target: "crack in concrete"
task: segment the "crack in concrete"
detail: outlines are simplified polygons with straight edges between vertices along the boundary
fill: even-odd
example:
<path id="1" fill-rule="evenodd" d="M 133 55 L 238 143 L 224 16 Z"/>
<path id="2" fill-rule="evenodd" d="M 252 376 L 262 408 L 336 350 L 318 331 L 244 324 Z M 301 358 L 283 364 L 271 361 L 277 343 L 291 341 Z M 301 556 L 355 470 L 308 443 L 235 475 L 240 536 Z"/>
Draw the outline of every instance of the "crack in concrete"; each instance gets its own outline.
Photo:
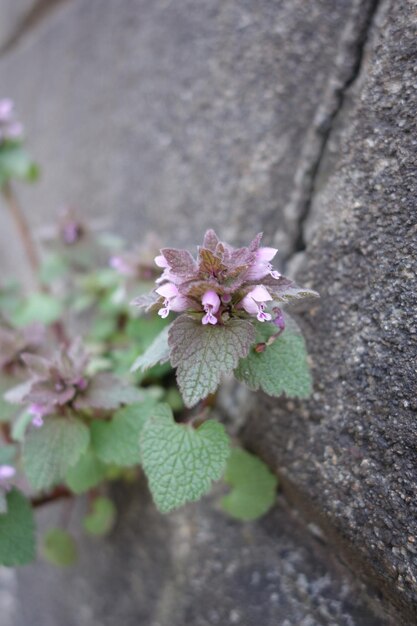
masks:
<path id="1" fill-rule="evenodd" d="M 69 0 L 36 0 L 33 5 L 21 19 L 14 30 L 5 42 L 0 48 L 0 58 L 12 51 L 21 40 L 25 36 L 42 22 L 50 13 Z"/>
<path id="2" fill-rule="evenodd" d="M 358 0 L 353 6 L 351 19 L 347 22 L 335 60 L 335 69 L 328 82 L 322 101 L 317 110 L 307 135 L 300 158 L 299 165 L 294 178 L 294 189 L 289 202 L 284 208 L 284 215 L 289 226 L 289 237 L 292 242 L 292 247 L 285 260 L 289 261 L 292 257 L 306 249 L 304 226 L 310 212 L 315 194 L 317 180 L 320 169 L 337 116 L 341 112 L 345 99 L 348 90 L 360 75 L 366 46 L 376 13 L 381 0 Z"/>

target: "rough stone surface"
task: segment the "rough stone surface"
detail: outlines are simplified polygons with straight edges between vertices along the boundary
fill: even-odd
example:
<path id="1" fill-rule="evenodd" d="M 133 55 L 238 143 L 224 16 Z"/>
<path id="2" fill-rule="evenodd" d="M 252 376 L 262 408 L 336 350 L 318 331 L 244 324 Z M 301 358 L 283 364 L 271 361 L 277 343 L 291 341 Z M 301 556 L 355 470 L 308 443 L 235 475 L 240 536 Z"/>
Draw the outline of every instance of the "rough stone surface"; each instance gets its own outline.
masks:
<path id="1" fill-rule="evenodd" d="M 13 97 L 26 124 L 30 147 L 45 170 L 39 185 L 21 193 L 33 223 L 39 225 L 65 203 L 75 203 L 87 214 L 111 216 L 118 229 L 131 240 L 138 239 L 144 230 L 155 229 L 172 244 L 195 243 L 209 225 L 220 229 L 224 237 L 243 242 L 263 228 L 270 242 L 276 232 L 284 254 L 291 250 L 295 219 L 293 191 L 295 176 L 303 182 L 306 139 L 323 133 L 329 114 L 328 103 L 352 71 L 355 60 L 355 44 L 367 19 L 372 0 L 315 0 L 209 1 L 128 0 L 103 4 L 102 0 L 75 0 L 61 6 L 28 33 L 0 61 L 1 90 Z M 1 248 L 1 262 L 15 269 L 20 251 Z M 0 241 L 10 241 L 10 224 L 2 219 Z"/>
<path id="2" fill-rule="evenodd" d="M 416 6 L 415 2 L 392 2 L 381 5 L 359 79 L 347 95 L 319 171 L 311 214 L 306 225 L 307 253 L 298 279 L 320 291 L 322 298 L 302 319 L 314 364 L 315 392 L 312 400 L 303 403 L 262 401 L 246 433 L 247 440 L 285 479 L 288 494 L 327 525 L 327 529 L 336 529 L 334 539 L 343 543 L 345 556 L 376 581 L 404 612 L 406 625 L 417 622 L 417 553 L 416 462 L 417 274 L 416 149 L 415 46 Z"/>
<path id="3" fill-rule="evenodd" d="M 0 51 L 5 48 L 16 33 L 25 16 L 29 13 L 35 3 L 35 0 L 2 0 L 1 5 L 0 34 Z"/>
<path id="4" fill-rule="evenodd" d="M 157 513 L 143 488 L 134 485 L 119 492 L 120 517 L 117 526 L 108 538 L 95 540 L 79 536 L 80 563 L 68 570 L 61 570 L 40 561 L 18 572 L 18 590 L 13 611 L 14 620 L 1 626 L 107 626 L 207 626 L 240 624 L 246 626 L 393 626 L 395 621 L 369 607 L 367 595 L 351 574 L 345 571 L 333 556 L 328 554 L 322 542 L 306 530 L 291 510 L 282 501 L 262 520 L 255 523 L 241 524 L 226 517 L 215 508 L 216 496 L 164 517 Z M 58 522 L 60 512 L 53 508 L 41 515 L 41 527 L 46 528 Z M 81 510 L 74 511 L 72 527 L 78 535 Z"/>

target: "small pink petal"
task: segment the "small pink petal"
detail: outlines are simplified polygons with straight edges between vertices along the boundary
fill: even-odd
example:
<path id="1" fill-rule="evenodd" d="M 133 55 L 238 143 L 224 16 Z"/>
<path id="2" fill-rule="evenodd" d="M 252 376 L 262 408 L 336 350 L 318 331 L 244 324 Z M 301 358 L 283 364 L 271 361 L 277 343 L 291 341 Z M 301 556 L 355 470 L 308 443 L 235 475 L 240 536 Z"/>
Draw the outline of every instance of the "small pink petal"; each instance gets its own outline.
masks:
<path id="1" fill-rule="evenodd" d="M 241 302 L 241 306 L 250 314 L 253 315 L 257 315 L 259 310 L 259 308 L 255 301 L 248 295 L 243 298 Z"/>
<path id="2" fill-rule="evenodd" d="M 15 476 L 16 472 L 15 468 L 11 466 L 7 465 L 0 465 L 0 480 L 7 480 L 12 478 Z"/>
<path id="3" fill-rule="evenodd" d="M 167 283 L 156 289 L 156 293 L 157 293 L 165 298 L 172 298 L 177 296 L 179 292 L 177 286 L 172 283 Z"/>
<path id="4" fill-rule="evenodd" d="M 175 312 L 180 312 L 184 311 L 188 309 L 190 305 L 189 301 L 185 296 L 179 295 L 170 300 L 170 309 Z"/>
<path id="5" fill-rule="evenodd" d="M 209 324 L 213 325 L 217 324 L 217 319 L 211 312 L 207 312 L 205 316 L 202 319 L 202 324 L 205 325 Z"/>
<path id="6" fill-rule="evenodd" d="M 209 307 L 213 313 L 217 313 L 219 309 L 221 302 L 219 296 L 213 290 L 209 290 L 203 295 L 202 300 L 202 304 L 206 311 Z"/>
<path id="7" fill-rule="evenodd" d="M 159 255 L 155 257 L 154 261 L 157 266 L 163 268 L 168 268 L 169 266 L 169 265 L 167 261 L 163 255 Z"/>
<path id="8" fill-rule="evenodd" d="M 257 250 L 256 255 L 257 262 L 262 262 L 266 263 L 269 262 L 274 258 L 278 251 L 279 250 L 271 247 L 262 247 Z"/>
<path id="9" fill-rule="evenodd" d="M 251 298 L 257 302 L 263 302 L 270 301 L 273 299 L 267 290 L 263 285 L 258 285 L 246 295 Z"/>

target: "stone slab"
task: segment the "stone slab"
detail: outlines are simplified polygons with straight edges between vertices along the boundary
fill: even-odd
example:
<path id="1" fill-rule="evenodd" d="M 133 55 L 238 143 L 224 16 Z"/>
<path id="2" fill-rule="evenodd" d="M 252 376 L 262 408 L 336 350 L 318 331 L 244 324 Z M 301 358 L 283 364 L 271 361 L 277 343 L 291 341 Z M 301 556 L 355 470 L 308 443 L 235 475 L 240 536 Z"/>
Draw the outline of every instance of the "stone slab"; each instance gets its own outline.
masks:
<path id="1" fill-rule="evenodd" d="M 80 559 L 76 566 L 63 571 L 41 561 L 18 571 L 17 596 L 14 588 L 14 620 L 8 626 L 113 626 L 226 626 L 236 624 L 244 626 L 386 626 L 396 626 L 396 622 L 369 604 L 369 598 L 363 587 L 325 548 L 322 541 L 310 533 L 282 500 L 262 521 L 244 524 L 231 520 L 216 509 L 217 495 L 164 517 L 156 512 L 143 486 L 117 487 L 119 514 L 117 526 L 107 539 L 93 539 L 80 535 L 79 524 L 85 502 L 74 512 L 70 527 L 78 536 Z M 56 524 L 60 516 L 59 505 L 42 511 L 39 519 L 40 529 Z"/>
<path id="2" fill-rule="evenodd" d="M 372 577 L 404 612 L 406 624 L 417 622 L 417 519 L 416 496 L 417 474 L 416 451 L 417 437 L 416 402 L 417 376 L 417 231 L 416 184 L 415 1 L 381 3 L 359 76 L 346 98 L 335 125 L 317 180 L 312 209 L 306 225 L 307 251 L 298 278 L 321 292 L 321 300 L 300 317 L 314 364 L 315 392 L 311 402 L 260 401 L 246 433 L 247 441 L 281 474 L 287 487 L 286 494 L 322 523 L 357 571 Z"/>
<path id="3" fill-rule="evenodd" d="M 16 34 L 25 17 L 31 11 L 37 0 L 2 0 L 0 10 L 1 8 L 0 31 L 0 51 L 6 46 Z"/>
<path id="4" fill-rule="evenodd" d="M 291 200 L 295 177 L 303 160 L 306 138 L 327 124 L 322 102 L 340 87 L 340 79 L 351 72 L 355 59 L 352 48 L 365 20 L 372 0 L 314 0 L 208 1 L 127 0 L 103 4 L 102 0 L 74 0 L 59 7 L 28 33 L 0 62 L 1 90 L 14 98 L 27 130 L 29 145 L 43 168 L 43 178 L 34 188 L 19 190 L 32 224 L 40 225 L 66 203 L 78 205 L 85 215 L 110 216 L 117 230 L 133 241 L 141 238 L 145 230 L 156 230 L 170 244 L 195 244 L 208 226 L 218 228 L 223 237 L 245 242 L 263 228 L 267 241 L 279 240 L 284 255 L 290 252 L 294 238 L 294 213 L 286 209 Z M 0 218 L 0 263 L 11 270 L 22 264 L 20 249 L 10 247 L 11 227 L 7 220 Z"/>

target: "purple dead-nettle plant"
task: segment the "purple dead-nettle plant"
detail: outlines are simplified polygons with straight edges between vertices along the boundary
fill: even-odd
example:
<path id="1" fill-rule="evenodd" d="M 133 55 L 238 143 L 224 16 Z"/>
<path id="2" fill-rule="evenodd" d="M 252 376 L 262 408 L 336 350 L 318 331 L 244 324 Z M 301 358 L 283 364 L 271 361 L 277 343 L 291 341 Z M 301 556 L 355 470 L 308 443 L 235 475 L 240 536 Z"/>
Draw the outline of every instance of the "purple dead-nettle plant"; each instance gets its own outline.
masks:
<path id="1" fill-rule="evenodd" d="M 150 348 L 148 352 L 137 360 L 133 367 L 145 369 L 158 362 L 169 360 L 177 370 L 177 380 L 186 404 L 191 407 L 199 400 L 215 391 L 220 381 L 221 373 L 235 371 L 235 375 L 253 388 L 268 387 L 263 381 L 255 380 L 251 370 L 265 369 L 266 357 L 259 363 L 253 363 L 251 348 L 257 353 L 266 352 L 265 347 L 272 345 L 285 329 L 286 319 L 281 307 L 292 300 L 319 295 L 310 289 L 300 287 L 274 269 L 271 263 L 278 250 L 274 248 L 261 246 L 261 233 L 247 247 L 235 248 L 219 239 L 214 230 L 208 230 L 196 259 L 188 251 L 166 248 L 155 259 L 155 263 L 162 271 L 151 294 L 139 297 L 132 303 L 148 312 L 156 312 L 164 319 L 172 312 L 181 314 Z M 276 391 L 271 395 L 279 395 L 285 391 L 281 386 Z M 295 324 L 291 322 L 291 332 L 295 333 Z M 268 351 L 268 360 L 271 361 L 272 351 Z M 268 372 L 273 377 L 275 372 Z"/>
<path id="2" fill-rule="evenodd" d="M 126 384 L 112 374 L 105 372 L 89 375 L 88 371 L 89 357 L 84 348 L 80 339 L 76 339 L 68 346 L 62 346 L 49 358 L 28 353 L 22 354 L 21 358 L 26 365 L 29 379 L 25 382 L 7 392 L 5 396 L 10 403 L 22 404 L 26 406 L 31 417 L 33 426 L 42 427 L 47 416 L 72 416 L 77 413 L 82 413 L 86 412 L 97 417 L 97 412 L 114 411 L 123 404 L 140 400 L 141 396 L 137 389 Z"/>

